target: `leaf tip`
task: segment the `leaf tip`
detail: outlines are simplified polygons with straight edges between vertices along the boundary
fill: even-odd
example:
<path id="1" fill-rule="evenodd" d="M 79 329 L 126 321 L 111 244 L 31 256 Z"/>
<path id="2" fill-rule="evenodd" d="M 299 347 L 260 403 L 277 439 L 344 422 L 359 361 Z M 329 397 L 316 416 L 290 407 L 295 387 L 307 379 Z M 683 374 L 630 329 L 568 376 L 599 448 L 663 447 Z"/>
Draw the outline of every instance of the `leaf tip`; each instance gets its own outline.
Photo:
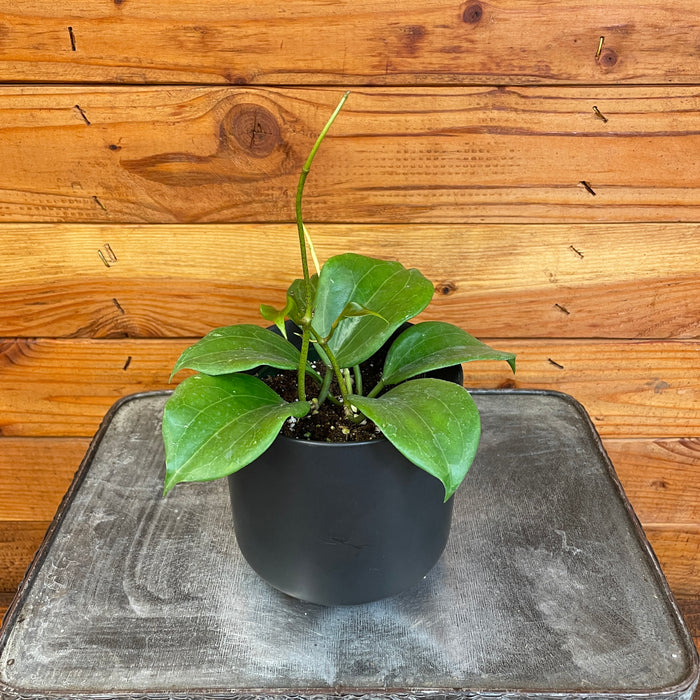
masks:
<path id="1" fill-rule="evenodd" d="M 185 353 L 183 352 L 174 365 L 168 380 L 168 383 L 171 383 L 173 379 L 177 374 L 180 370 L 184 368 L 183 357 Z"/>
<path id="2" fill-rule="evenodd" d="M 161 497 L 164 499 L 176 484 L 176 482 L 167 479 L 167 476 L 166 479 L 164 483 L 163 491 Z"/>

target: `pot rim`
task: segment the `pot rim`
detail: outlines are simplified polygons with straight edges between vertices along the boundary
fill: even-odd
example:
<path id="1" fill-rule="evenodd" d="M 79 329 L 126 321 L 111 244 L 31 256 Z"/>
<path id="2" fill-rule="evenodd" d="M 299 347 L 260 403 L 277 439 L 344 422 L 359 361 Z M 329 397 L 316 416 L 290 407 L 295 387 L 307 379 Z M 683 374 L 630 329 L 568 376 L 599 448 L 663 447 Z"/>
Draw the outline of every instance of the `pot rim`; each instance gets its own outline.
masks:
<path id="1" fill-rule="evenodd" d="M 331 442 L 301 438 L 290 437 L 285 435 L 280 432 L 275 438 L 275 440 L 280 439 L 284 441 L 289 441 L 295 444 L 301 444 L 318 447 L 343 447 L 364 446 L 378 443 L 389 442 L 385 435 L 381 431 L 375 439 L 358 441 L 336 442 Z"/>

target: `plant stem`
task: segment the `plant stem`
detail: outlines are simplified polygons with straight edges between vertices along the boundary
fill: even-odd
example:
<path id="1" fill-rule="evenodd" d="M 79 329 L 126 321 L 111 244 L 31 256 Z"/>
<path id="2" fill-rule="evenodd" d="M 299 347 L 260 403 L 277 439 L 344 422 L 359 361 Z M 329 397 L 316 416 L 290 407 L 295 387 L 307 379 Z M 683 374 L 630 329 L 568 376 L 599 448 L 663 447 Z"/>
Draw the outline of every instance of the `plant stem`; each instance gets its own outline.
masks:
<path id="1" fill-rule="evenodd" d="M 333 375 L 331 368 L 326 368 L 326 371 L 323 380 L 318 398 L 319 405 L 323 403 L 328 396 L 331 383 Z"/>
<path id="2" fill-rule="evenodd" d="M 344 374 L 344 370 L 340 368 L 335 356 L 328 346 L 320 336 L 316 330 L 311 327 L 311 331 L 320 347 L 325 354 L 331 364 L 333 372 L 336 377 L 341 395 L 345 416 L 357 422 L 357 416 L 352 412 L 349 396 L 352 392 L 352 388 L 348 388 Z"/>
<path id="3" fill-rule="evenodd" d="M 344 402 L 348 394 L 343 376 L 342 371 L 333 353 L 324 340 L 315 329 L 310 329 L 320 347 L 330 363 L 334 374 L 338 382 L 340 391 Z"/>
<path id="4" fill-rule="evenodd" d="M 358 395 L 362 395 L 363 391 L 362 377 L 359 365 L 354 365 L 353 369 L 355 381 L 355 391 L 354 393 Z"/>
<path id="5" fill-rule="evenodd" d="M 300 402 L 305 400 L 305 368 L 310 338 L 310 330 L 312 318 L 312 309 L 313 301 L 306 247 L 305 230 L 302 217 L 302 198 L 304 186 L 310 170 L 312 162 L 324 137 L 343 106 L 349 94 L 349 90 L 343 96 L 323 129 L 319 135 L 301 171 L 296 194 L 296 219 L 299 241 L 303 274 L 305 295 L 305 308 L 302 323 L 302 342 L 301 355 L 298 373 L 298 394 Z"/>
<path id="6" fill-rule="evenodd" d="M 346 388 L 348 395 L 353 393 L 352 383 L 350 375 L 350 370 L 347 368 L 342 368 L 342 372 L 345 383 Z"/>
<path id="7" fill-rule="evenodd" d="M 302 198 L 304 186 L 310 170 L 312 162 L 319 148 L 321 143 L 344 104 L 350 94 L 348 90 L 343 96 L 323 129 L 319 135 L 306 161 L 302 167 L 297 189 L 296 198 L 296 218 L 300 247 L 303 272 L 306 291 L 306 295 L 307 307 L 311 305 L 311 291 L 309 281 L 309 274 L 304 227 L 302 216 Z"/>
<path id="8" fill-rule="evenodd" d="M 306 401 L 305 381 L 306 377 L 306 367 L 310 342 L 310 324 L 304 326 L 302 332 L 302 341 L 300 351 L 300 356 L 297 379 L 298 383 L 298 397 L 300 402 Z"/>
<path id="9" fill-rule="evenodd" d="M 319 404 L 326 400 L 337 406 L 342 406 L 342 403 L 329 391 L 333 376 L 332 366 L 331 368 L 328 364 L 327 369 L 329 388 L 326 392 L 326 395 L 322 397 L 321 393 L 318 395 L 317 400 Z M 326 380 L 326 374 L 324 374 L 323 379 L 319 376 L 315 375 L 311 375 L 313 379 L 320 388 L 319 392 L 323 392 L 323 385 Z"/>
<path id="10" fill-rule="evenodd" d="M 374 398 L 384 387 L 384 381 L 380 380 L 377 384 L 368 394 L 368 398 Z"/>

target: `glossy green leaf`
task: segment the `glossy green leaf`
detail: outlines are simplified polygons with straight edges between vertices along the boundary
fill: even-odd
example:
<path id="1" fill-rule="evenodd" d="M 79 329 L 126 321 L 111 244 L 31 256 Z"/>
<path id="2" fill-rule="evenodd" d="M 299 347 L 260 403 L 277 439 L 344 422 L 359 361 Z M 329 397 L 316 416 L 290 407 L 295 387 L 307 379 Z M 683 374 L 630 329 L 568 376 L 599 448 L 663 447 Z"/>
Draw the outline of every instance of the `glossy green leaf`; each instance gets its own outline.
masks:
<path id="1" fill-rule="evenodd" d="M 433 294 L 433 284 L 417 270 L 404 268 L 400 263 L 376 259 L 350 253 L 330 258 L 324 265 L 318 283 L 313 327 L 321 337 L 327 337 L 334 323 L 350 303 L 357 304 L 375 314 L 343 318 L 330 340 L 329 345 L 341 367 L 349 367 L 360 363 L 375 353 L 401 324 L 421 312 L 429 303 Z"/>
<path id="2" fill-rule="evenodd" d="M 229 475 L 249 464 L 266 450 L 276 437 L 286 419 L 291 416 L 301 417 L 307 414 L 311 405 L 307 402 L 288 403 L 260 380 L 247 374 L 236 374 L 216 377 L 198 374 L 184 380 L 166 403 L 162 426 L 166 457 L 165 495 L 175 484 L 186 481 L 206 481 Z"/>
<path id="3" fill-rule="evenodd" d="M 330 332 L 332 336 L 340 322 L 347 318 L 353 317 L 374 316 L 383 320 L 381 315 L 374 312 L 375 311 L 370 310 L 355 302 L 349 302 L 343 310 L 340 315 L 332 325 Z"/>
<path id="4" fill-rule="evenodd" d="M 423 322 L 410 327 L 395 340 L 387 354 L 382 377 L 385 384 L 395 384 L 420 374 L 452 365 L 478 360 L 506 360 L 515 372 L 515 354 L 496 350 L 483 343 L 458 327 L 444 322 Z"/>
<path id="5" fill-rule="evenodd" d="M 242 324 L 215 329 L 199 341 L 185 350 L 178 360 L 173 370 L 172 377 L 181 369 L 188 368 L 210 375 L 219 375 L 246 371 L 265 364 L 278 369 L 297 369 L 301 354 L 292 344 L 272 331 L 250 324 Z"/>
<path id="6" fill-rule="evenodd" d="M 445 500 L 450 498 L 464 478 L 474 459 L 480 438 L 480 417 L 473 399 L 464 388 L 454 383 L 436 379 L 417 379 L 400 384 L 378 398 L 371 398 L 352 395 L 349 401 L 378 426 L 397 449 L 412 462 L 441 481 L 445 489 Z"/>

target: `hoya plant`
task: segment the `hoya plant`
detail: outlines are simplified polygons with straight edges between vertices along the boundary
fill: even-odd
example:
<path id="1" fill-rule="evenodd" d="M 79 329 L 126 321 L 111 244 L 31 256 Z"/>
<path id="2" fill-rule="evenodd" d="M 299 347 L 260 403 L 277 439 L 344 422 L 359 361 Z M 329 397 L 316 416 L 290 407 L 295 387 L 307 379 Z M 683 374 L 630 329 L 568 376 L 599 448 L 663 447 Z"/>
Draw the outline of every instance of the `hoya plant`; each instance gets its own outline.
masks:
<path id="1" fill-rule="evenodd" d="M 301 170 L 296 196 L 296 218 L 303 276 L 290 284 L 283 309 L 262 305 L 259 311 L 271 328 L 246 323 L 216 329 L 184 351 L 173 368 L 173 375 L 186 368 L 197 372 L 180 383 L 166 404 L 163 421 L 166 467 L 164 495 L 180 482 L 205 481 L 225 477 L 249 465 L 268 448 L 280 432 L 302 439 L 313 437 L 308 426 L 329 411 L 327 441 L 375 438 L 389 440 L 408 460 L 443 482 L 446 500 L 455 492 L 474 459 L 480 436 L 480 417 L 473 399 L 460 384 L 424 375 L 438 369 L 476 360 L 506 360 L 515 371 L 515 355 L 490 348 L 457 326 L 437 321 L 406 323 L 424 310 L 433 297 L 434 285 L 416 269 L 407 269 L 398 262 L 349 253 L 333 256 L 320 266 L 302 218 L 302 193 L 315 154 L 348 96 L 346 92 L 322 131 Z M 370 372 L 374 356 L 393 338 L 380 367 Z M 310 274 L 308 256 L 310 250 L 318 272 Z M 277 391 L 279 377 L 287 378 L 287 390 Z"/>

